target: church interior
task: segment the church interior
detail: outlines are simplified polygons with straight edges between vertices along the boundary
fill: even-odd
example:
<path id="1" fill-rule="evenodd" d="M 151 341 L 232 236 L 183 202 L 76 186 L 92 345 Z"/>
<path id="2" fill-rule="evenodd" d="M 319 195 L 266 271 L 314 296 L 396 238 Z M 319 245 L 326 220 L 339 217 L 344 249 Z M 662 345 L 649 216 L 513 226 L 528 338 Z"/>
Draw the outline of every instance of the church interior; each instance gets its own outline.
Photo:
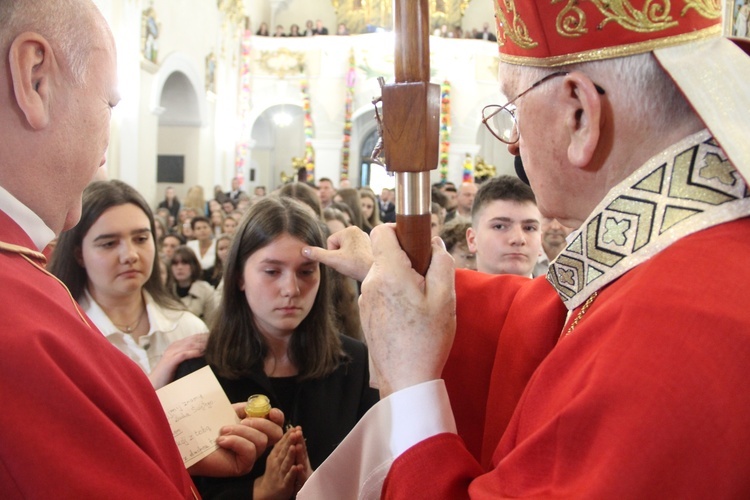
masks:
<path id="1" fill-rule="evenodd" d="M 375 192 L 394 185 L 394 178 L 370 156 L 379 136 L 374 103 L 381 94 L 378 78 L 394 82 L 394 44 L 392 2 L 388 0 L 101 0 L 95 1 L 112 27 L 117 46 L 121 103 L 114 109 L 106 176 L 130 183 L 155 205 L 170 185 L 181 198 L 192 185 L 201 185 L 208 194 L 218 185 L 227 190 L 233 177 L 240 178 L 244 190 L 251 193 L 256 185 L 273 189 L 291 178 L 349 180 L 350 186 L 371 186 Z M 440 154 L 430 176 L 432 182 L 472 180 L 475 169 L 513 173 L 513 158 L 501 143 L 493 138 L 481 123 L 481 110 L 487 104 L 503 102 L 496 78 L 498 61 L 492 2 L 485 0 L 430 0 L 430 82 L 440 85 Z M 304 36 L 305 29 L 324 27 L 328 35 Z M 284 36 L 260 36 L 261 27 L 270 27 L 271 35 L 277 30 Z M 301 36 L 288 36 L 295 24 Z"/>

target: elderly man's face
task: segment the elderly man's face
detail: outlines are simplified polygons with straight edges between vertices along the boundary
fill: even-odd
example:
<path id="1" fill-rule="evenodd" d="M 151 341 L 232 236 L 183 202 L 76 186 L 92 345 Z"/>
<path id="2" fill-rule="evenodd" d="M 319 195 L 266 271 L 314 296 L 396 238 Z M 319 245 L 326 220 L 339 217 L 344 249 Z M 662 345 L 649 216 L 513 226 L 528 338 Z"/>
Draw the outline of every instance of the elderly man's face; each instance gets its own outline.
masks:
<path id="1" fill-rule="evenodd" d="M 559 92 L 563 79 L 550 80 L 543 89 L 529 92 L 516 101 L 516 131 L 518 142 L 508 146 L 509 153 L 522 156 L 524 168 L 536 198 L 538 208 L 543 216 L 555 217 L 566 211 L 566 207 L 571 201 L 570 193 L 573 187 L 566 175 L 568 170 L 561 168 L 562 159 L 566 157 L 567 151 L 561 147 L 565 144 L 564 138 L 560 136 L 563 126 L 551 125 L 562 118 L 556 111 L 551 102 Z M 508 100 L 513 99 L 536 81 L 538 74 L 524 74 L 526 69 L 511 68 L 509 65 L 501 63 L 499 72 L 502 92 Z"/>
<path id="2" fill-rule="evenodd" d="M 65 196 L 66 206 L 59 206 L 66 212 L 65 225 L 54 229 L 69 229 L 78 222 L 81 212 L 81 194 L 86 185 L 92 180 L 98 168 L 105 164 L 110 135 L 110 122 L 112 109 L 120 100 L 117 88 L 116 56 L 113 40 L 102 19 L 98 22 L 97 37 L 90 55 L 89 64 L 81 87 L 70 82 L 64 93 L 60 92 L 56 95 L 66 105 L 53 107 L 53 119 L 59 124 L 60 152 L 65 164 L 60 170 L 61 176 L 56 197 Z"/>

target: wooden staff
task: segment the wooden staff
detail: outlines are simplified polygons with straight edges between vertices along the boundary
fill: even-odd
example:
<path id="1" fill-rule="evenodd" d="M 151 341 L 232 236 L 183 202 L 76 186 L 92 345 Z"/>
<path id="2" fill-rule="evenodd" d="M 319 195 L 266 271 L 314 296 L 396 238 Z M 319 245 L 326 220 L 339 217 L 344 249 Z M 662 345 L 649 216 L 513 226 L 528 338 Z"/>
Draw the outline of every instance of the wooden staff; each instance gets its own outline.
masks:
<path id="1" fill-rule="evenodd" d="M 412 267 L 424 276 L 431 260 L 431 195 L 430 170 L 436 168 L 438 160 L 439 119 L 440 105 L 440 86 L 430 83 L 429 38 L 429 9 L 427 0 L 394 0 L 395 58 L 395 84 L 383 85 L 382 98 L 383 115 L 382 136 L 387 170 L 396 173 L 396 212 L 397 234 L 400 244 L 411 260 Z"/>

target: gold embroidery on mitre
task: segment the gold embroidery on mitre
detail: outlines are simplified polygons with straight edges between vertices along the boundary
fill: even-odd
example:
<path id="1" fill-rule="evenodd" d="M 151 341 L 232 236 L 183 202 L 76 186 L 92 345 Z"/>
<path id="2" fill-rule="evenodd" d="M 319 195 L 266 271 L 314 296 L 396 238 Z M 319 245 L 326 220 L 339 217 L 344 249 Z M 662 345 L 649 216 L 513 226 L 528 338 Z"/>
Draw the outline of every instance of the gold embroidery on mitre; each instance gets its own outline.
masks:
<path id="1" fill-rule="evenodd" d="M 506 35 L 514 44 L 523 49 L 531 49 L 537 47 L 538 43 L 531 38 L 528 33 L 528 29 L 523 21 L 519 16 L 515 6 L 514 0 L 501 0 L 504 4 L 507 12 L 513 16 L 512 23 L 508 23 L 503 11 L 500 7 L 496 7 L 496 14 L 498 26 L 498 42 L 501 47 L 505 44 Z"/>
<path id="2" fill-rule="evenodd" d="M 636 9 L 626 0 L 591 0 L 594 4 L 606 18 L 596 27 L 601 30 L 607 23 L 614 21 L 627 30 L 646 33 L 664 30 L 675 26 L 679 23 L 670 16 L 671 6 L 670 0 L 647 0 L 640 11 Z M 573 2 L 577 0 L 569 0 Z"/>
<path id="3" fill-rule="evenodd" d="M 569 53 L 540 58 L 536 57 L 514 55 L 500 52 L 500 60 L 505 63 L 524 66 L 548 67 L 549 68 L 621 57 L 643 53 L 663 48 L 721 36 L 723 28 L 719 22 L 700 30 L 628 44 L 608 47 L 600 47 L 576 53 Z"/>
<path id="4" fill-rule="evenodd" d="M 722 5 L 720 0 L 686 0 L 686 4 L 681 13 L 683 17 L 689 9 L 695 9 L 698 14 L 707 19 L 716 19 L 721 17 L 722 13 Z"/>
<path id="5" fill-rule="evenodd" d="M 556 29 L 559 34 L 566 37 L 576 37 L 587 33 L 585 12 L 577 6 L 578 2 L 574 0 L 569 0 L 567 4 L 559 13 L 556 19 Z M 562 0 L 552 0 L 552 5 L 559 2 Z"/>

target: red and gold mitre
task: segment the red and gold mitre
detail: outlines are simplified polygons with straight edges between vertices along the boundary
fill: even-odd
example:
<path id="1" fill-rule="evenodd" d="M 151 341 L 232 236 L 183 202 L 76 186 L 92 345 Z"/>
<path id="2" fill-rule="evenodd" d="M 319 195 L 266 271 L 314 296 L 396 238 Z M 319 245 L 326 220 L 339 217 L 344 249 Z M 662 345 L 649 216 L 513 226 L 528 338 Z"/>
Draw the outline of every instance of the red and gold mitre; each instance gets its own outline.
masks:
<path id="1" fill-rule="evenodd" d="M 496 18 L 501 61 L 514 64 L 549 67 L 637 54 L 657 49 L 722 35 L 722 3 L 718 0 L 495 0 Z"/>

